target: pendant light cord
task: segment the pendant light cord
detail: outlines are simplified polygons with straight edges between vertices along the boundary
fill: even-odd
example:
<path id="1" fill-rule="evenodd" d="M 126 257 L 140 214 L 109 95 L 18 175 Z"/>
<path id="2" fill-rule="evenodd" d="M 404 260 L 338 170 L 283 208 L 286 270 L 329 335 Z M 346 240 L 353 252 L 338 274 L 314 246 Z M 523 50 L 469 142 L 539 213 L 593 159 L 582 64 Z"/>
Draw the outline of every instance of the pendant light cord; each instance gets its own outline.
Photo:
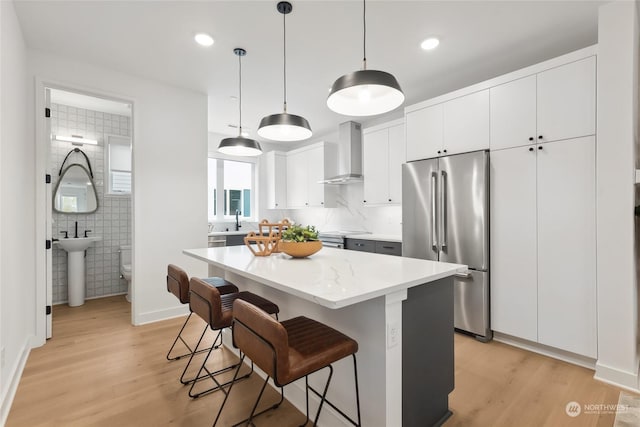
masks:
<path id="1" fill-rule="evenodd" d="M 366 0 L 363 0 L 363 69 L 366 70 L 367 68 L 366 47 Z"/>
<path id="2" fill-rule="evenodd" d="M 239 65 L 239 136 L 242 136 L 242 81 L 242 76 L 241 59 L 241 55 L 238 55 Z"/>
<path id="3" fill-rule="evenodd" d="M 284 113 L 288 112 L 287 111 L 287 91 L 286 68 L 286 13 L 283 13 L 283 53 L 284 51 L 283 59 L 283 84 L 284 92 L 283 90 L 284 103 L 283 107 L 284 109 Z"/>

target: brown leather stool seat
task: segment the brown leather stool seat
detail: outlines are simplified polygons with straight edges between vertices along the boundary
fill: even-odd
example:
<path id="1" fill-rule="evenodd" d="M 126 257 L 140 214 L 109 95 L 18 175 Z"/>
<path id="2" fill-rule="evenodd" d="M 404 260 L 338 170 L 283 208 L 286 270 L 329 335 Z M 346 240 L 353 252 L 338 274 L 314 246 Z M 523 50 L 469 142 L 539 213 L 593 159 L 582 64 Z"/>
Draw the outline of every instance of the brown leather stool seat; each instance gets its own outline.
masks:
<path id="1" fill-rule="evenodd" d="M 248 419 L 242 421 L 236 425 L 247 423 L 252 426 L 255 417 L 280 405 L 284 398 L 282 387 L 303 377 L 306 382 L 307 415 L 305 426 L 309 419 L 308 408 L 308 391 L 312 391 L 322 399 L 313 425 L 316 425 L 323 405 L 326 402 L 354 425 L 361 426 L 357 374 L 357 366 L 355 354 L 358 350 L 358 343 L 342 333 L 320 322 L 304 317 L 297 317 L 280 322 L 266 315 L 256 307 L 244 301 L 236 300 L 234 304 L 233 342 L 242 353 L 241 361 L 247 356 L 268 375 L 251 413 Z M 357 413 L 358 422 L 354 421 L 325 398 L 333 372 L 332 364 L 348 356 L 353 356 L 355 380 Z M 254 413 L 269 379 L 272 378 L 276 386 L 281 387 L 281 398 L 278 403 L 259 413 Z M 324 368 L 330 368 L 330 373 L 322 395 L 308 385 L 308 375 Z M 231 386 L 214 422 L 215 427 L 231 390 Z M 236 371 L 237 376 L 240 367 Z"/>
<path id="2" fill-rule="evenodd" d="M 182 268 L 169 263 L 167 277 L 167 290 L 176 296 L 182 304 L 189 304 L 189 278 L 186 272 Z M 166 356 L 167 360 L 176 360 L 186 356 L 189 356 L 194 352 L 181 335 L 190 319 L 192 314 L 191 310 L 188 316 L 168 352 Z M 210 277 L 202 280 L 217 288 L 221 294 L 225 294 L 238 292 L 238 288 L 233 284 L 220 277 Z M 171 356 L 171 353 L 176 345 L 179 339 L 187 349 L 187 353 L 176 356 Z M 207 349 L 202 349 L 201 352 L 207 351 Z"/>
<path id="3" fill-rule="evenodd" d="M 236 300 L 248 301 L 268 317 L 279 314 L 279 307 L 274 303 L 258 295 L 245 291 L 226 294 L 222 295 L 216 287 L 199 278 L 190 278 L 190 309 L 206 322 L 211 330 L 217 331 L 220 338 L 222 329 L 233 326 L 233 305 Z M 221 384 L 216 380 L 215 375 L 236 368 L 236 364 L 211 372 L 206 368 L 206 363 L 210 354 L 215 347 L 211 346 L 196 376 L 186 381 L 184 377 L 193 359 L 194 351 L 181 376 L 181 380 L 184 384 L 192 383 L 189 395 L 195 398 L 207 393 L 220 389 L 232 382 Z M 196 393 L 192 393 L 196 382 L 209 377 L 216 383 L 215 387 Z M 197 351 L 204 336 L 204 332 L 194 350 Z M 205 374 L 201 375 L 204 370 Z"/>

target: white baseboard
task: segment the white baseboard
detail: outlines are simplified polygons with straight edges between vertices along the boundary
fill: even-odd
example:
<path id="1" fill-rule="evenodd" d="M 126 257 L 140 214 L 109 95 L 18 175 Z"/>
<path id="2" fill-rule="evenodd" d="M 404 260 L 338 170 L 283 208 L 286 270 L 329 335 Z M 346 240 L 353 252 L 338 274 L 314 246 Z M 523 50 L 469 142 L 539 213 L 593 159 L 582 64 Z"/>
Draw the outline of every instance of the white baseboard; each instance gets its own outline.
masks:
<path id="1" fill-rule="evenodd" d="M 19 357 L 9 373 L 10 377 L 9 382 L 8 380 L 9 385 L 5 394 L 2 398 L 2 402 L 0 408 L 0 426 L 4 426 L 8 417 L 19 383 L 31 349 L 30 342 L 30 338 L 26 338 Z"/>
<path id="2" fill-rule="evenodd" d="M 596 360 L 591 358 L 562 350 L 541 344 L 504 334 L 498 332 L 494 332 L 494 340 L 516 347 L 540 354 L 593 370 L 595 370 Z"/>
<path id="3" fill-rule="evenodd" d="M 188 315 L 189 309 L 187 305 L 181 305 L 179 306 L 165 309 L 138 314 L 134 320 L 134 325 L 137 326 L 169 319 L 182 316 Z"/>
<path id="4" fill-rule="evenodd" d="M 604 365 L 598 362 L 596 365 L 596 370 L 594 378 L 598 380 L 636 393 L 640 393 L 638 371 L 632 372 L 624 371 Z"/>
<path id="5" fill-rule="evenodd" d="M 285 398 L 290 402 L 304 415 L 306 411 L 305 388 L 304 378 L 288 385 L 284 387 Z M 319 424 L 324 426 L 343 427 L 351 427 L 352 425 L 347 421 L 330 406 L 325 404 L 322 409 Z M 312 421 L 315 416 L 320 400 L 313 392 L 309 392 L 309 415 Z M 223 342 L 225 347 L 237 355 L 239 354 L 238 349 L 233 347 L 231 331 L 227 328 L 223 330 Z M 254 369 L 262 378 L 266 378 L 266 374 L 259 368 L 255 365 Z M 270 381 L 269 386 L 279 394 L 280 390 Z M 340 408 L 340 402 L 331 402 Z M 355 399 L 355 384 L 354 386 L 354 401 Z M 229 398 L 234 399 L 233 395 Z"/>

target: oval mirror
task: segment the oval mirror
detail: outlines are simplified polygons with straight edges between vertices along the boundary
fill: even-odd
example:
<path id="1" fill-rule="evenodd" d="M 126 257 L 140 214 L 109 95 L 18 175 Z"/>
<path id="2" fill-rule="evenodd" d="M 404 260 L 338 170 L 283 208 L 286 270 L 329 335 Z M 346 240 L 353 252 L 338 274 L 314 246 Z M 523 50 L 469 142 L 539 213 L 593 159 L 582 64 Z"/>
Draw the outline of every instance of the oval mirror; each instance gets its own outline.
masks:
<path id="1" fill-rule="evenodd" d="M 98 199 L 96 190 L 89 172 L 83 165 L 77 164 L 71 164 L 62 173 L 57 183 L 53 198 L 53 208 L 56 212 L 63 213 L 91 213 L 96 211 L 98 207 Z"/>

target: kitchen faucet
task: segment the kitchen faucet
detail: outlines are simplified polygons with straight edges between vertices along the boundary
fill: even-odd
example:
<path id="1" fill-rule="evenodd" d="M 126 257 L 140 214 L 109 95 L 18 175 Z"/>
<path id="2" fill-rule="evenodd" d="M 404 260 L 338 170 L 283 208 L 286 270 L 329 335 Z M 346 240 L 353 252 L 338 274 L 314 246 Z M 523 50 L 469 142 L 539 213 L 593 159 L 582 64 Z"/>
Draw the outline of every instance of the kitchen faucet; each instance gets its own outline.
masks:
<path id="1" fill-rule="evenodd" d="M 235 215 L 235 230 L 238 231 L 241 226 L 239 223 L 239 217 L 240 211 L 237 209 L 236 208 Z"/>

